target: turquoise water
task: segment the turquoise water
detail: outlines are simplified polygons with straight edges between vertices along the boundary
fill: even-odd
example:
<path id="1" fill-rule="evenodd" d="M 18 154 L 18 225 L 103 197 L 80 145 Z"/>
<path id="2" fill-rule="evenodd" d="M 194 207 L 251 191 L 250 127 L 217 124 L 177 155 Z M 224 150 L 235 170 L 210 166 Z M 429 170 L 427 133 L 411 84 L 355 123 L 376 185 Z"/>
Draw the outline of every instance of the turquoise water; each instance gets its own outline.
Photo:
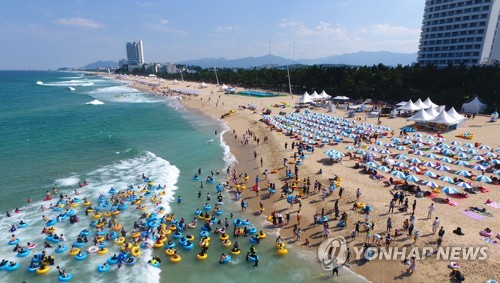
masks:
<path id="1" fill-rule="evenodd" d="M 39 207 L 55 204 L 57 200 L 43 201 L 47 191 L 55 187 L 62 193 L 81 198 L 87 196 L 96 206 L 98 195 L 108 195 L 108 189 L 125 190 L 129 185 L 145 187 L 140 175 L 145 174 L 158 185 L 167 186 L 161 204 L 168 213 L 174 213 L 179 220 L 182 216 L 188 223 L 193 217 L 195 209 L 204 206 L 206 193 L 211 192 L 213 206 L 216 194 L 215 184 L 205 184 L 201 199 L 196 198 L 201 186 L 191 179 L 199 168 L 203 169 L 202 179 L 217 169 L 223 171 L 234 160 L 219 137 L 226 127 L 216 121 L 187 111 L 178 104 L 175 98 L 159 99 L 126 86 L 122 83 L 95 76 L 87 76 L 79 73 L 0 71 L 0 122 L 1 146 L 0 178 L 2 182 L 0 193 L 0 242 L 0 259 L 12 260 L 20 264 L 19 269 L 11 272 L 0 271 L 0 282 L 53 282 L 57 280 L 57 271 L 54 265 L 47 274 L 37 275 L 26 270 L 33 255 L 42 252 L 45 235 L 40 233 L 45 224 L 42 220 L 42 214 L 54 220 L 60 212 L 50 211 L 38 212 Z M 216 236 L 212 237 L 208 260 L 200 262 L 195 259 L 199 250 L 196 239 L 194 249 L 190 251 L 178 250 L 183 260 L 177 264 L 170 263 L 163 249 L 144 250 L 135 266 L 112 267 L 108 273 L 97 273 L 96 268 L 112 254 L 119 252 L 119 246 L 109 242 L 110 253 L 106 255 L 91 254 L 85 261 L 78 262 L 66 253 L 56 254 L 53 249 L 46 249 L 47 254 L 54 255 L 56 263 L 73 275 L 73 282 L 168 282 L 180 280 L 187 282 L 261 282 L 266 279 L 275 282 L 316 282 L 323 269 L 311 259 L 316 255 L 297 253 L 292 247 L 287 257 L 278 257 L 273 246 L 276 231 L 266 230 L 270 236 L 257 247 L 261 259 L 258 269 L 246 264 L 243 256 L 235 256 L 229 265 L 218 264 L 218 256 L 225 251 Z M 83 206 L 73 208 L 81 221 L 71 225 L 67 219 L 53 226 L 69 240 L 63 244 L 70 247 L 82 229 L 96 230 L 88 226 L 93 218 L 85 216 Z M 13 233 L 25 244 L 29 241 L 38 244 L 27 258 L 19 258 L 7 243 Z M 129 207 L 118 215 L 118 221 L 130 232 L 133 222 L 138 220 L 140 213 L 128 202 Z M 229 194 L 224 194 L 223 219 L 233 212 L 238 216 L 237 205 L 233 204 Z M 161 268 L 154 268 L 146 264 L 153 254 L 162 258 Z M 29 225 L 12 233 L 9 229 L 22 219 Z M 245 254 L 250 246 L 248 238 L 239 238 L 240 247 Z M 154 212 L 155 208 L 148 199 L 158 191 L 154 190 L 146 198 L 147 212 Z M 257 218 L 252 221 L 260 229 L 265 221 Z M 189 231 L 199 239 L 200 224 L 196 229 Z M 100 105 L 86 104 L 96 99 L 104 103 Z M 90 184 L 80 189 L 79 184 L 85 180 Z M 223 180 L 223 174 L 216 176 L 216 183 Z M 344 274 L 349 283 L 355 277 Z M 179 205 L 176 200 L 179 195 L 184 201 Z M 33 203 L 27 204 L 28 197 L 32 197 Z M 5 211 L 12 213 L 11 217 L 6 216 Z M 87 242 L 85 250 L 93 244 Z M 19 213 L 12 212 L 17 206 Z M 74 196 L 75 188 L 80 193 Z"/>
<path id="2" fill-rule="evenodd" d="M 263 92 L 252 90 L 243 90 L 245 91 L 238 92 L 238 94 L 254 96 L 261 97 L 274 97 L 279 95 L 277 94 L 276 94 L 268 92 Z"/>

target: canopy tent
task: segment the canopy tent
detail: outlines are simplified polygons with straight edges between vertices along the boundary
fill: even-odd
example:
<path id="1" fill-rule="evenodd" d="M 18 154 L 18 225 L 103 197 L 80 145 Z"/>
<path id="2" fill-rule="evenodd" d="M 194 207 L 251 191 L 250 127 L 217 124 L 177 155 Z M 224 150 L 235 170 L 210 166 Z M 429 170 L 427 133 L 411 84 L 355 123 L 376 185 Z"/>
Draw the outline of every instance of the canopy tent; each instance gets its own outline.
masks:
<path id="1" fill-rule="evenodd" d="M 439 106 L 437 105 L 431 101 L 429 97 L 422 103 L 426 106 L 425 110 L 426 109 L 430 107 L 433 108 Z"/>
<path id="2" fill-rule="evenodd" d="M 207 86 L 208 85 L 204 82 L 203 81 L 200 85 L 200 88 L 206 88 Z"/>
<path id="3" fill-rule="evenodd" d="M 474 113 L 472 114 L 484 112 L 487 107 L 487 105 L 480 101 L 478 97 L 476 96 L 474 99 L 462 105 L 462 112 L 469 113 Z"/>
<path id="4" fill-rule="evenodd" d="M 220 88 L 222 89 L 220 90 L 227 90 L 229 87 L 227 85 L 223 84 Z"/>
<path id="5" fill-rule="evenodd" d="M 345 101 L 349 100 L 349 98 L 345 96 L 337 96 L 332 99 L 334 100 L 340 100 Z"/>
<path id="6" fill-rule="evenodd" d="M 315 100 L 319 100 L 323 98 L 315 91 L 314 91 L 311 96 L 312 99 Z"/>
<path id="7" fill-rule="evenodd" d="M 330 94 L 329 96 L 324 90 L 318 95 L 323 99 L 328 99 L 330 98 Z"/>
<path id="8" fill-rule="evenodd" d="M 416 106 L 410 99 L 405 105 L 397 108 L 398 110 L 407 111 L 417 111 L 421 109 L 421 108 Z"/>
<path id="9" fill-rule="evenodd" d="M 314 101 L 311 97 L 307 92 L 307 90 L 299 100 L 298 103 L 303 103 L 301 104 L 308 103 L 314 102 Z"/>
<path id="10" fill-rule="evenodd" d="M 460 122 L 464 121 L 466 118 L 458 113 L 454 108 L 453 106 L 451 109 L 447 111 L 447 114 L 451 117 Z"/>
<path id="11" fill-rule="evenodd" d="M 424 104 L 420 98 L 413 104 L 416 106 L 420 109 L 425 109 L 427 108 L 425 104 Z"/>
<path id="12" fill-rule="evenodd" d="M 394 106 L 400 107 L 405 105 L 410 101 L 403 101 L 398 103 Z"/>
<path id="13" fill-rule="evenodd" d="M 173 84 L 179 84 L 179 82 L 175 79 L 174 78 Z"/>
<path id="14" fill-rule="evenodd" d="M 430 122 L 438 124 L 450 125 L 454 125 L 459 123 L 460 122 L 450 116 L 444 111 L 441 111 L 438 116 L 437 116 L 428 122 Z"/>
<path id="15" fill-rule="evenodd" d="M 427 113 L 424 109 L 420 109 L 417 113 L 409 118 L 407 118 L 407 121 L 424 122 L 426 122 L 431 121 L 434 117 Z"/>
<path id="16" fill-rule="evenodd" d="M 437 111 L 436 110 L 434 107 L 430 107 L 425 110 L 430 116 L 435 117 L 439 115 L 439 112 Z"/>

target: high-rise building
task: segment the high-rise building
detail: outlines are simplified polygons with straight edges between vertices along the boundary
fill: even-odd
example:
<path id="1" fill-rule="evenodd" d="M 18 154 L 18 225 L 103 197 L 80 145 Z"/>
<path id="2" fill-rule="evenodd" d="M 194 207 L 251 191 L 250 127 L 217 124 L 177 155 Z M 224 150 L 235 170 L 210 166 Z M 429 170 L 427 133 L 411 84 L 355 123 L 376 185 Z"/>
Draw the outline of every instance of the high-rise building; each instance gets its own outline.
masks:
<path id="1" fill-rule="evenodd" d="M 426 0 L 421 33 L 417 63 L 424 65 L 431 64 L 441 67 L 463 64 L 469 66 L 483 64 L 488 64 L 500 60 L 500 0 Z"/>
<path id="2" fill-rule="evenodd" d="M 133 42 L 127 42 L 126 44 L 127 60 L 128 65 L 140 65 L 144 64 L 143 46 L 142 41 L 135 41 Z"/>

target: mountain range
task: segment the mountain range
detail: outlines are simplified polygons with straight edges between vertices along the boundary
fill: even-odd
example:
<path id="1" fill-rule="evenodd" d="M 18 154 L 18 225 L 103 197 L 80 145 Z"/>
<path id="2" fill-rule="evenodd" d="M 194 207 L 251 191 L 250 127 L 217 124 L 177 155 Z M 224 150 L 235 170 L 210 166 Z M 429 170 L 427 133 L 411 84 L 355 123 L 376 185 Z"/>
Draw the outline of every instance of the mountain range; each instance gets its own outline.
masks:
<path id="1" fill-rule="evenodd" d="M 178 62 L 178 64 L 194 65 L 206 68 L 214 67 L 223 68 L 245 68 L 258 67 L 268 65 L 276 65 L 280 66 L 293 64 L 314 65 L 353 65 L 360 66 L 369 65 L 367 66 L 382 64 L 389 66 L 406 65 L 410 65 L 416 61 L 417 57 L 417 53 L 398 53 L 385 51 L 371 52 L 362 51 L 360 52 L 336 55 L 314 59 L 302 59 L 294 60 L 270 54 L 258 57 L 248 57 L 237 59 L 227 59 L 223 57 L 215 58 L 203 58 L 194 60 L 190 60 Z"/>

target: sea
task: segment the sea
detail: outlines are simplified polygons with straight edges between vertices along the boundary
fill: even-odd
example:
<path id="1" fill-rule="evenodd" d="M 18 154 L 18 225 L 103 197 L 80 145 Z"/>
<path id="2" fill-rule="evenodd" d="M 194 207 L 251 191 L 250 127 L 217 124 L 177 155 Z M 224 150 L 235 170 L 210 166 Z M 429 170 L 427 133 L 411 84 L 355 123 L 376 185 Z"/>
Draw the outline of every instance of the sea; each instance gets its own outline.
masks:
<path id="1" fill-rule="evenodd" d="M 0 258 L 20 264 L 17 270 L 0 272 L 0 282 L 54 282 L 58 280 L 57 265 L 72 275 L 72 282 L 310 282 L 331 280 L 330 272 L 323 270 L 313 249 L 309 252 L 300 250 L 292 245 L 288 245 L 289 255 L 277 256 L 274 244 L 277 234 L 263 219 L 241 214 L 237 204 L 227 192 L 223 192 L 224 202 L 220 218 L 248 218 L 257 229 L 266 231 L 268 237 L 256 246 L 260 258 L 258 268 L 245 261 L 245 255 L 251 245 L 247 237 L 236 238 L 243 253 L 226 264 L 219 264 L 219 256 L 230 251 L 221 245 L 217 235 L 213 234 L 206 261 L 198 261 L 195 255 L 199 252 L 198 241 L 190 252 L 178 247 L 181 263 L 171 263 L 163 248 L 143 250 L 135 265 L 129 266 L 112 265 L 107 273 L 99 273 L 96 268 L 112 255 L 120 253 L 120 247 L 109 240 L 107 246 L 109 251 L 107 255 L 89 254 L 84 261 L 77 261 L 66 252 L 57 254 L 54 249 L 59 245 L 65 245 L 69 249 L 82 230 L 97 231 L 90 225 L 93 218 L 85 215 L 81 200 L 85 197 L 92 201 L 92 206 L 97 206 L 99 195 L 109 197 L 111 189 L 126 191 L 130 186 L 148 189 L 136 189 L 138 193 L 149 192 L 144 202 L 147 211 L 140 211 L 129 202 L 116 218 L 127 231 L 132 231 L 134 221 L 140 221 L 141 213 L 156 213 L 158 208 L 148 199 L 157 194 L 156 186 L 165 187 L 160 205 L 166 213 L 189 222 L 195 217 L 195 210 L 204 206 L 206 193 L 212 194 L 211 205 L 215 205 L 216 185 L 225 181 L 227 168 L 237 162 L 221 137 L 228 127 L 219 121 L 184 108 L 175 97 L 160 97 L 134 89 L 126 83 L 86 73 L 46 71 L 0 71 Z M 71 208 L 80 220 L 72 225 L 68 219 L 55 223 L 56 234 L 64 234 L 67 242 L 51 243 L 52 248 L 43 248 L 46 237 L 41 230 L 48 225 L 42 218 L 53 220 Z M 44 251 L 55 258 L 55 263 L 45 275 L 26 270 L 33 256 Z M 59 193 L 80 199 L 78 206 L 56 211 L 51 209 L 40 211 L 41 206 L 56 205 Z M 20 239 L 21 245 L 32 243 L 36 245 L 25 258 L 13 251 L 15 245 L 7 245 L 13 235 Z M 345 269 L 340 272 L 339 282 L 366 282 L 363 278 Z M 203 189 L 193 177 L 201 167 L 201 181 L 214 172 L 215 184 L 205 183 Z M 147 263 L 154 255 L 161 259 L 160 267 L 154 267 Z M 199 241 L 200 223 L 198 228 L 186 231 L 194 235 Z M 28 225 L 11 232 L 12 226 L 17 227 L 21 220 Z M 92 246 L 92 236 L 82 250 Z M 153 184 L 147 184 L 141 176 L 147 176 Z M 51 193 L 52 200 L 44 200 L 48 192 Z M 203 197 L 197 198 L 200 190 Z"/>

